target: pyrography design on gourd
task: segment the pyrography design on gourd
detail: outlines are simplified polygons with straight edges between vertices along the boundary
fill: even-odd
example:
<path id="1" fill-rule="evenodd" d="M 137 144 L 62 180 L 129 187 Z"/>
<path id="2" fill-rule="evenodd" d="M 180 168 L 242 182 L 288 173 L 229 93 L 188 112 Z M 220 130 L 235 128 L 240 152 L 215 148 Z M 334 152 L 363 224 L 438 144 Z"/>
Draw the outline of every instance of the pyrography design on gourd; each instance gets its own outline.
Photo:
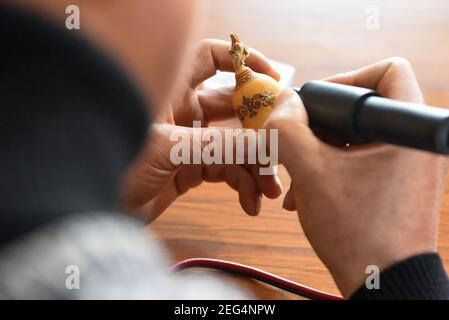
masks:
<path id="1" fill-rule="evenodd" d="M 281 93 L 281 88 L 278 82 L 273 78 L 265 74 L 255 72 L 245 65 L 245 60 L 249 57 L 250 53 L 249 49 L 242 43 L 236 34 L 230 34 L 232 42 L 229 51 L 234 69 L 235 73 L 236 84 L 232 96 L 232 106 L 236 115 L 241 122 L 243 127 L 257 130 L 263 128 L 264 124 L 270 113 L 277 97 Z"/>
<path id="2" fill-rule="evenodd" d="M 237 116 L 242 122 L 246 116 L 253 117 L 257 115 L 257 110 L 266 107 L 272 107 L 276 98 L 276 94 L 269 92 L 264 92 L 266 93 L 257 94 L 250 98 L 243 96 L 242 100 L 242 104 L 234 109 Z"/>

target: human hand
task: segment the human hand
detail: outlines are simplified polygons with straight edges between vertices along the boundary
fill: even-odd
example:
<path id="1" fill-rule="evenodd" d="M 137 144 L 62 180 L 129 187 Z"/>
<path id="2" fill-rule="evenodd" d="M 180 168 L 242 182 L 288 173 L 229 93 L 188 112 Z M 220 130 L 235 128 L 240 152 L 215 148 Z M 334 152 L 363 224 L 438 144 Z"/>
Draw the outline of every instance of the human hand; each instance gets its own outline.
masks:
<path id="1" fill-rule="evenodd" d="M 308 126 L 307 114 L 297 94 L 287 88 L 280 96 L 272 113 L 266 123 L 266 127 L 279 129 L 279 159 L 286 167 L 292 179 L 292 185 L 284 200 L 284 209 L 298 211 L 300 222 L 309 241 L 318 255 L 330 271 L 344 297 L 348 297 L 363 284 L 367 276 L 365 272 L 368 265 L 376 265 L 382 270 L 406 258 L 420 253 L 436 251 L 440 197 L 445 180 L 446 160 L 442 157 L 428 153 L 389 145 L 371 144 L 338 148 L 325 143 L 314 135 Z M 329 81 L 374 89 L 382 96 L 415 103 L 423 103 L 423 98 L 410 64 L 402 58 L 390 58 L 364 68 L 325 79 Z"/>
<path id="2" fill-rule="evenodd" d="M 173 92 L 173 97 L 163 112 L 158 117 L 157 123 L 151 126 L 148 143 L 127 176 L 124 191 L 124 202 L 126 207 L 132 209 L 140 209 L 149 221 L 153 220 L 169 206 L 177 197 L 205 181 L 212 182 L 225 182 L 232 188 L 238 191 L 240 203 L 245 212 L 251 215 L 257 215 L 260 210 L 262 194 L 270 198 L 277 198 L 282 192 L 281 185 L 277 175 L 261 176 L 256 165 L 228 165 L 222 164 L 174 165 L 170 159 L 170 150 L 178 142 L 169 140 L 171 133 L 175 130 L 182 131 L 192 142 L 194 139 L 192 126 L 194 121 L 201 121 L 201 126 L 208 126 L 210 122 L 228 119 L 235 116 L 232 108 L 231 99 L 233 88 L 229 87 L 212 90 L 201 87 L 202 82 L 215 74 L 217 70 L 226 71 L 234 71 L 228 52 L 231 43 L 217 40 L 203 40 L 194 48 L 191 61 Z M 279 75 L 264 56 L 255 50 L 250 48 L 251 53 L 246 63 L 255 71 L 267 74 L 279 80 Z M 216 128 L 210 130 L 224 130 Z"/>

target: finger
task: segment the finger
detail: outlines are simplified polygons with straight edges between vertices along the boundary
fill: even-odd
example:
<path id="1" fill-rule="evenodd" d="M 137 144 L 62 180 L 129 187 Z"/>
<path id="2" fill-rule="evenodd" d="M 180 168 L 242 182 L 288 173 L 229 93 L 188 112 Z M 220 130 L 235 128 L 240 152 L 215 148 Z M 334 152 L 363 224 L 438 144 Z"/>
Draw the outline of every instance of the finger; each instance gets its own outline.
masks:
<path id="1" fill-rule="evenodd" d="M 217 182 L 226 182 L 230 187 L 238 192 L 239 196 L 239 200 L 243 210 L 249 215 L 253 216 L 259 213 L 261 205 L 261 193 L 254 178 L 243 166 L 237 165 L 223 165 L 217 164 L 215 165 L 188 165 L 181 168 L 177 174 L 175 179 L 175 183 L 178 195 L 181 195 L 185 193 L 189 190 L 201 184 L 203 181 L 216 183 Z"/>
<path id="2" fill-rule="evenodd" d="M 190 87 L 195 88 L 204 81 L 215 74 L 217 70 L 234 72 L 231 59 L 228 51 L 231 45 L 230 42 L 212 39 L 207 39 L 200 42 L 195 48 L 193 54 L 193 63 L 190 72 Z M 268 59 L 262 54 L 255 49 L 249 48 L 250 54 L 246 61 L 247 66 L 257 72 L 266 74 L 278 80 L 280 79 L 280 75 L 274 68 Z"/>
<path id="3" fill-rule="evenodd" d="M 185 164 L 198 164 L 202 163 L 207 164 L 255 164 L 257 157 L 257 145 L 258 141 L 257 132 L 251 129 L 236 129 L 213 127 L 202 128 L 198 127 L 191 128 L 164 124 L 166 125 L 157 125 L 168 131 L 165 137 L 156 143 L 169 146 L 164 148 L 161 156 L 164 160 L 164 168 L 169 167 L 173 170 Z"/>
<path id="4" fill-rule="evenodd" d="M 148 202 L 139 210 L 143 215 L 146 222 L 150 223 L 160 216 L 160 214 L 166 210 L 176 199 L 179 195 L 174 183 L 170 183 L 161 190 L 160 189 L 160 194 Z"/>
<path id="5" fill-rule="evenodd" d="M 245 62 L 245 64 L 255 72 L 262 73 L 268 75 L 272 77 L 276 80 L 279 81 L 281 77 L 270 61 L 262 53 L 255 49 L 249 47 L 249 55 Z"/>
<path id="6" fill-rule="evenodd" d="M 238 191 L 239 197 L 239 201 L 241 206 L 246 213 L 251 216 L 255 216 L 259 214 L 261 209 L 261 205 L 262 197 L 261 193 L 253 176 L 241 166 L 225 166 L 224 180 L 226 181 L 229 186 Z"/>
<path id="7" fill-rule="evenodd" d="M 291 185 L 284 199 L 283 204 L 283 208 L 288 211 L 296 211 L 296 207 L 294 195 L 294 188 L 292 184 Z"/>
<path id="8" fill-rule="evenodd" d="M 265 128 L 269 130 L 277 129 L 278 133 L 278 155 L 279 161 L 285 165 L 290 174 L 292 170 L 297 170 L 304 166 L 311 165 L 317 155 L 323 144 L 313 133 L 308 126 L 308 120 L 306 111 L 298 95 L 292 89 L 284 89 L 276 101 L 274 107 L 265 124 Z"/>
<path id="9" fill-rule="evenodd" d="M 283 192 L 282 185 L 277 173 L 277 166 L 273 166 L 274 171 L 272 175 L 261 175 L 259 171 L 260 166 L 256 165 L 251 165 L 250 168 L 252 174 L 258 186 L 258 187 L 265 196 L 271 199 L 275 199 L 279 197 Z"/>
<path id="10" fill-rule="evenodd" d="M 337 83 L 349 85 L 362 87 L 372 89 L 376 89 L 380 81 L 385 74 L 394 62 L 392 59 L 386 59 L 356 70 L 351 71 L 342 73 L 325 78 L 324 80 Z"/>
<path id="11" fill-rule="evenodd" d="M 224 87 L 219 89 L 211 90 L 202 90 L 198 91 L 198 95 L 199 103 L 203 113 L 206 123 L 212 121 L 218 121 L 230 119 L 235 117 L 234 111 L 232 107 L 231 98 L 232 100 L 233 87 Z"/>
<path id="12" fill-rule="evenodd" d="M 204 181 L 203 172 L 203 164 L 192 165 L 194 164 L 190 165 L 182 166 L 177 173 L 175 177 L 175 185 L 179 196 L 186 193 L 189 190 L 200 185 Z"/>
<path id="13" fill-rule="evenodd" d="M 293 122 L 301 123 L 308 126 L 308 118 L 306 110 L 304 106 L 297 93 L 289 88 L 285 88 L 281 93 L 276 100 L 273 107 L 273 111 L 269 117 L 269 121 L 281 119 L 287 120 L 288 119 Z"/>
<path id="14" fill-rule="evenodd" d="M 127 208 L 134 209 L 142 206 L 150 200 L 157 196 L 160 192 L 161 185 L 165 185 L 166 181 L 170 181 L 175 175 L 177 168 L 171 161 L 170 154 L 173 144 L 170 140 L 170 134 L 173 129 L 173 125 L 157 124 L 153 124 L 150 128 L 149 138 L 137 158 L 128 170 L 123 183 L 123 203 Z"/>
<path id="15" fill-rule="evenodd" d="M 375 90 L 381 95 L 389 98 L 407 101 L 419 102 L 423 101 L 422 95 L 412 67 L 406 59 L 398 57 L 392 57 L 356 70 L 331 76 L 324 79 L 324 80 L 337 83 L 367 88 Z"/>
<path id="16" fill-rule="evenodd" d="M 261 192 L 253 175 L 242 166 L 240 165 L 211 165 L 207 166 L 203 166 L 203 175 L 204 181 L 211 182 L 218 182 L 225 181 L 230 187 L 238 192 L 239 196 L 239 201 L 244 211 L 249 215 L 254 216 L 259 214 L 261 206 Z"/>

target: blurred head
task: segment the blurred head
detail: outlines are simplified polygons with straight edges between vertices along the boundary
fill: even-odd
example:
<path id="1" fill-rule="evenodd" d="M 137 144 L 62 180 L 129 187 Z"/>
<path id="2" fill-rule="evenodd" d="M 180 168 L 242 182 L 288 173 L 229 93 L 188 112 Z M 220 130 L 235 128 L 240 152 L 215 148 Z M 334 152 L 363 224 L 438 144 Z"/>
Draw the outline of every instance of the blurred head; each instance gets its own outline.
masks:
<path id="1" fill-rule="evenodd" d="M 158 108 L 167 98 L 177 76 L 178 70 L 188 42 L 192 25 L 195 0 L 35 0 L 9 0 L 9 2 L 49 15 L 65 26 L 65 21 L 68 16 L 65 12 L 68 5 L 78 5 L 80 9 L 81 30 L 71 32 L 82 32 L 115 57 L 131 74 L 147 97 L 151 97 L 153 108 Z"/>

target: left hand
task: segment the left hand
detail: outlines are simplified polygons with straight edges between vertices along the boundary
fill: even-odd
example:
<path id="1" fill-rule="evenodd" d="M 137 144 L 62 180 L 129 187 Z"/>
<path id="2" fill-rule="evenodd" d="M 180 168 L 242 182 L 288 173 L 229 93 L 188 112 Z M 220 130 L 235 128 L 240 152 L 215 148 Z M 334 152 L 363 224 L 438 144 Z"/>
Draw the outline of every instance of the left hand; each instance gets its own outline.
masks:
<path id="1" fill-rule="evenodd" d="M 204 81 L 215 74 L 217 70 L 226 71 L 234 71 L 228 52 L 231 43 L 218 40 L 204 40 L 194 47 L 192 60 L 182 79 L 175 88 L 171 99 L 155 124 L 151 125 L 149 141 L 140 156 L 130 170 L 125 182 L 124 197 L 125 206 L 129 209 L 141 209 L 145 215 L 148 221 L 152 221 L 164 211 L 177 197 L 205 181 L 212 182 L 224 181 L 239 193 L 239 199 L 242 207 L 247 214 L 257 215 L 260 210 L 262 193 L 271 198 L 277 198 L 283 191 L 277 175 L 267 176 L 260 176 L 256 165 L 225 165 L 221 164 L 175 165 L 170 161 L 170 151 L 172 146 L 178 142 L 170 141 L 170 135 L 173 130 L 183 130 L 192 137 L 192 128 L 193 121 L 201 121 L 202 126 L 208 126 L 209 122 L 224 120 L 234 117 L 231 99 L 233 88 L 227 87 L 213 90 L 199 87 Z M 263 55 L 254 49 L 250 49 L 250 55 L 246 62 L 254 71 L 267 74 L 279 81 L 280 76 Z"/>

